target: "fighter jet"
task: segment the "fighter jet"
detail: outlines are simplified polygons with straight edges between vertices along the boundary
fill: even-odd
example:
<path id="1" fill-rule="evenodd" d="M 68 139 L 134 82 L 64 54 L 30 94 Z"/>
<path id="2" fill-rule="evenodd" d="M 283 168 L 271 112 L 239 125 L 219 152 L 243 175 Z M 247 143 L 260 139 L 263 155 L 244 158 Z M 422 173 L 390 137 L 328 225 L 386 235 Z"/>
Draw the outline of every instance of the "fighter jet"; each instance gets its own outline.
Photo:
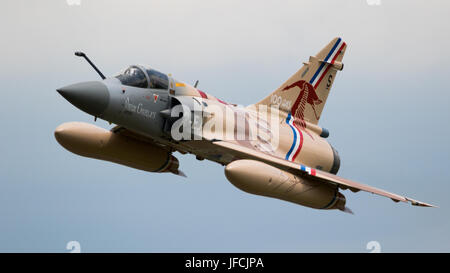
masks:
<path id="1" fill-rule="evenodd" d="M 330 132 L 318 125 L 325 104 L 337 72 L 343 70 L 342 60 L 348 45 L 340 38 L 334 38 L 277 89 L 259 102 L 245 107 L 229 103 L 199 89 L 196 83 L 191 85 L 144 65 L 131 65 L 118 75 L 106 78 L 83 52 L 75 52 L 77 56 L 84 57 L 100 76 L 102 80 L 77 83 L 56 89 L 64 98 L 82 111 L 116 125 L 110 131 L 87 123 L 69 122 L 58 126 L 54 132 L 56 140 L 66 149 L 78 155 L 113 162 L 144 171 L 184 175 L 179 169 L 179 161 L 172 153 L 193 154 L 200 160 L 206 159 L 225 165 L 225 176 L 234 186 L 248 193 L 280 199 L 316 209 L 335 209 L 347 212 L 352 212 L 346 205 L 346 197 L 340 192 L 347 189 L 353 192 L 365 191 L 417 206 L 433 207 L 435 206 L 336 176 L 340 166 L 340 158 L 337 150 L 326 141 Z"/>

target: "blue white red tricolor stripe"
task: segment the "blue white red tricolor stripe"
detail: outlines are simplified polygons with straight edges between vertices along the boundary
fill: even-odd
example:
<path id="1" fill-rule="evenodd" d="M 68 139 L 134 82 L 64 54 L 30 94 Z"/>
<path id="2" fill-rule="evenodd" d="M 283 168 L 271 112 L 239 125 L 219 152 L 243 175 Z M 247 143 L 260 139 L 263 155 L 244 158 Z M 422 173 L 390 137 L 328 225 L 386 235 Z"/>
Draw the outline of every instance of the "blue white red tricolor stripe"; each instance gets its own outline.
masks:
<path id="1" fill-rule="evenodd" d="M 318 69 L 313 76 L 310 81 L 310 84 L 314 86 L 315 90 L 316 89 L 328 71 L 331 66 L 331 65 L 328 64 L 333 64 L 335 61 L 340 52 L 342 51 L 346 44 L 341 38 L 338 38 L 336 42 L 326 57 L 320 65 Z"/>
<path id="2" fill-rule="evenodd" d="M 300 170 L 301 170 L 308 173 L 309 174 L 313 176 L 317 175 L 316 174 L 316 170 L 312 168 L 307 167 L 303 165 L 300 165 Z"/>
<path id="3" fill-rule="evenodd" d="M 302 132 L 298 129 L 294 122 L 294 117 L 289 113 L 286 119 L 286 123 L 290 126 L 293 132 L 293 135 L 294 139 L 290 149 L 286 155 L 286 160 L 293 161 L 295 161 L 295 159 L 299 153 L 303 144 L 303 136 Z"/>

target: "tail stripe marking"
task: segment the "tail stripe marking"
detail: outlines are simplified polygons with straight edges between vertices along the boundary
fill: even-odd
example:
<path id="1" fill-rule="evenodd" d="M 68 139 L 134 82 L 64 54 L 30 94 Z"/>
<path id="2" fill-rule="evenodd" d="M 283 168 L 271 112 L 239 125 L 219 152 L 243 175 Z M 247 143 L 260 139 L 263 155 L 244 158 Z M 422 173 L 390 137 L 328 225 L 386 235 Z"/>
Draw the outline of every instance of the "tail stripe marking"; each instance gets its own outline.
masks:
<path id="1" fill-rule="evenodd" d="M 327 62 L 331 57 L 331 63 L 334 63 L 335 60 L 339 54 L 339 53 L 343 48 L 345 46 L 345 42 L 340 38 L 338 38 L 338 39 L 324 60 L 320 65 L 318 69 L 310 81 L 310 85 L 311 84 L 316 88 L 319 84 L 328 70 L 330 66 L 326 64 L 328 63 Z M 324 69 L 324 68 L 327 65 L 327 69 Z"/>
<path id="2" fill-rule="evenodd" d="M 298 128 L 294 118 L 292 118 L 292 124 L 297 131 L 300 137 L 299 145 L 294 154 L 292 158 L 292 161 L 295 161 L 296 158 L 300 152 L 301 149 L 303 144 L 303 135 L 300 129 Z"/>
<path id="3" fill-rule="evenodd" d="M 286 155 L 285 159 L 290 161 L 294 161 L 301 149 L 303 142 L 303 136 L 300 130 L 296 127 L 294 123 L 294 119 L 291 114 L 292 113 L 289 113 L 286 119 L 286 123 L 290 126 L 293 132 L 293 142 L 287 154 Z"/>
<path id="4" fill-rule="evenodd" d="M 323 78 L 327 73 L 331 65 L 327 65 L 326 69 L 325 70 L 322 74 L 319 79 L 314 86 L 314 87 L 316 90 L 318 86 Z M 332 60 L 331 63 L 332 64 L 334 63 L 336 59 L 339 54 L 339 53 L 343 48 L 345 45 L 345 43 L 342 43 L 342 44 L 339 49 L 339 50 L 336 51 Z"/>

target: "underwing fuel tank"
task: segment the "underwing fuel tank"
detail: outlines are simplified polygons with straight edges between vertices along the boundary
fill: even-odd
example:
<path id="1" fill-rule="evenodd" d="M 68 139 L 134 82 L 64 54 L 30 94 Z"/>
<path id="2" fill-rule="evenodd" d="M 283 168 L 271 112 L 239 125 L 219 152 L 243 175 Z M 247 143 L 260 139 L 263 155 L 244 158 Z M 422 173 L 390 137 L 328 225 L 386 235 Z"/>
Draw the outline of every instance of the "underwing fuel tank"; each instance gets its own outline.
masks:
<path id="1" fill-rule="evenodd" d="M 108 161 L 145 171 L 152 172 L 170 172 L 182 175 L 182 172 L 178 170 L 179 164 L 178 160 L 167 151 L 155 145 L 137 140 L 117 134 L 91 124 L 79 122 L 68 122 L 57 127 L 54 133 L 56 139 L 61 146 L 75 154 L 86 157 Z"/>
<path id="2" fill-rule="evenodd" d="M 314 181 L 298 176 L 261 162 L 252 160 L 237 160 L 228 164 L 225 169 L 225 173 L 227 178 L 233 185 L 242 190 L 249 193 L 259 195 L 276 198 L 309 207 L 319 209 L 338 209 L 344 211 L 348 211 L 345 206 L 346 201 L 345 196 L 338 191 L 338 188 L 322 182 Z"/>

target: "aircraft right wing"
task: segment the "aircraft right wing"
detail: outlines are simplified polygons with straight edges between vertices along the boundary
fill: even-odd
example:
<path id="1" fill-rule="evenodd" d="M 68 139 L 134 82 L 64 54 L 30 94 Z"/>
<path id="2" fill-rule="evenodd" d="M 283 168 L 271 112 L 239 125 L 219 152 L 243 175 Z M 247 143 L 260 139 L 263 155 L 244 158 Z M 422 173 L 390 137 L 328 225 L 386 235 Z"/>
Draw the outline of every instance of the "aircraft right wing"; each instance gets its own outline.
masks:
<path id="1" fill-rule="evenodd" d="M 336 185 L 342 189 L 349 189 L 354 192 L 357 192 L 361 190 L 389 198 L 396 202 L 400 201 L 410 203 L 415 206 L 432 207 L 436 207 L 436 206 L 407 197 L 396 194 L 367 185 L 339 177 L 330 173 L 314 169 L 301 164 L 276 157 L 232 142 L 222 141 L 215 141 L 213 144 L 225 149 L 236 157 L 244 159 L 254 159 L 290 172 L 297 175 L 306 176 L 312 180 L 318 181 L 324 183 L 328 183 Z"/>

